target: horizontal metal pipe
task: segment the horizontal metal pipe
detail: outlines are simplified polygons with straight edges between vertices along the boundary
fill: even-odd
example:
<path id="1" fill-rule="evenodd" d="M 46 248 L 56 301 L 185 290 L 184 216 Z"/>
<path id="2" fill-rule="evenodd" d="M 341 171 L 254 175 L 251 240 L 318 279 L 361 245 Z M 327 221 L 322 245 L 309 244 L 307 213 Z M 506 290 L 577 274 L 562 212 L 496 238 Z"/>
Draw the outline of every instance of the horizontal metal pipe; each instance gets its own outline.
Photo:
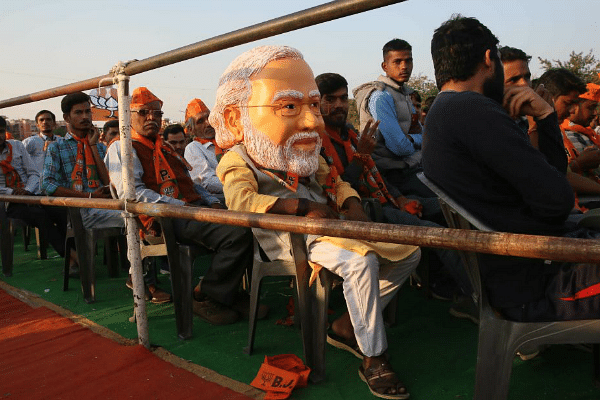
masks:
<path id="1" fill-rule="evenodd" d="M 302 233 L 369 240 L 429 247 L 435 247 L 503 255 L 576 262 L 600 263 L 600 241 L 592 239 L 577 239 L 496 232 L 484 232 L 478 231 L 362 222 L 318 219 L 272 214 L 262 214 L 203 208 L 151 203 L 127 203 L 127 210 L 134 213 L 143 214 L 160 217 L 182 218 L 208 222 Z M 74 207 L 88 207 L 124 210 L 126 205 L 122 200 L 0 195 L 0 201 L 10 201 L 22 203 Z"/>
<path id="2" fill-rule="evenodd" d="M 264 38 L 288 32 L 332 20 L 393 4 L 402 2 L 407 0 L 339 0 L 274 19 L 224 34 L 141 60 L 129 63 L 125 68 L 124 73 L 130 76 L 179 62 Z M 4 108 L 65 95 L 73 92 L 87 90 L 113 84 L 111 73 L 82 81 L 5 100 L 0 100 L 0 108 Z"/>

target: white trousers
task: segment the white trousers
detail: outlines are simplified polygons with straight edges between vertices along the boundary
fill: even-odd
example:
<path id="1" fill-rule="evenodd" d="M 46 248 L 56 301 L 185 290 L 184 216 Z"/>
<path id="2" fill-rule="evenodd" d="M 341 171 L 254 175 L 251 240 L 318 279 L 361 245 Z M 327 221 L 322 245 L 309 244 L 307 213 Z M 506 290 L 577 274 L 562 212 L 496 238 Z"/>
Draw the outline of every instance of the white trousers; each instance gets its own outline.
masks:
<path id="1" fill-rule="evenodd" d="M 365 257 L 327 242 L 313 242 L 308 248 L 308 259 L 320 265 L 343 278 L 343 290 L 354 332 L 360 349 L 365 356 L 372 357 L 383 354 L 387 348 L 387 340 L 383 320 L 382 311 L 391 300 L 396 292 L 416 268 L 419 262 L 421 254 L 420 249 L 404 259 L 393 263 L 379 257 L 371 251 Z"/>

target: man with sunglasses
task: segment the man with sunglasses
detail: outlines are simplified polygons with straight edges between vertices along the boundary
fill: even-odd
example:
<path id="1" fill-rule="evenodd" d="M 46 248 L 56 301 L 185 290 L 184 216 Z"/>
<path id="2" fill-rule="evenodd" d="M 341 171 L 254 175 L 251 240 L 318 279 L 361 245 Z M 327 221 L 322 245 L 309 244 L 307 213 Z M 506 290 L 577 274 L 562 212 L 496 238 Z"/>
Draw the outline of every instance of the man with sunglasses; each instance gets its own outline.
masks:
<path id="1" fill-rule="evenodd" d="M 137 200 L 141 202 L 173 204 L 183 206 L 209 207 L 220 209 L 225 208 L 218 200 L 199 185 L 194 184 L 189 174 L 190 166 L 171 146 L 165 143 L 159 133 L 163 114 L 161 110 L 163 102 L 144 86 L 133 90 L 131 104 L 131 119 L 135 189 Z M 178 242 L 210 249 L 215 252 L 211 264 L 203 278 L 194 290 L 194 312 L 203 319 L 214 325 L 222 325 L 234 323 L 242 316 L 249 316 L 249 298 L 238 291 L 244 272 L 252 266 L 252 237 L 249 229 L 240 227 L 185 219 L 173 219 L 175 237 Z M 108 166 L 111 179 L 120 198 L 124 195 L 123 181 L 121 171 L 121 155 L 120 146 L 110 146 L 105 160 Z M 160 228 L 154 218 L 140 215 L 145 232 L 157 232 Z M 266 314 L 265 308 L 262 312 L 264 318 Z"/>

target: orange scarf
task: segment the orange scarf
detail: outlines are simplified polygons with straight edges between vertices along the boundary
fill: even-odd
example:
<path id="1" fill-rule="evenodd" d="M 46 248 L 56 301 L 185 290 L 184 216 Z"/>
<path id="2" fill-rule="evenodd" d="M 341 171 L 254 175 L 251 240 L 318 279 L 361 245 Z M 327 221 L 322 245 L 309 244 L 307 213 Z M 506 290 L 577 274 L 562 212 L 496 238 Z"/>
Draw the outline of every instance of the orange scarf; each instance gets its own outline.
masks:
<path id="1" fill-rule="evenodd" d="M 215 155 L 217 160 L 217 162 L 219 162 L 223 155 L 223 151 L 217 144 L 214 138 L 212 139 L 205 139 L 197 137 L 195 137 L 194 140 L 204 144 L 211 142 L 214 146 Z"/>
<path id="2" fill-rule="evenodd" d="M 159 194 L 182 200 L 187 202 L 180 192 L 174 172 L 168 163 L 163 153 L 164 152 L 174 156 L 180 160 L 185 165 L 188 170 L 191 170 L 191 166 L 169 146 L 164 144 L 161 135 L 157 135 L 156 141 L 154 142 L 132 130 L 132 139 L 153 150 L 153 160 L 157 182 L 159 186 Z"/>
<path id="3" fill-rule="evenodd" d="M 399 207 L 395 199 L 390 195 L 378 170 L 374 162 L 370 156 L 363 159 L 363 171 L 359 178 L 359 186 L 357 190 L 362 197 L 376 198 L 383 204 L 389 201 L 393 205 L 397 208 Z M 339 173 L 343 174 L 344 168 L 341 160 L 331 140 L 344 146 L 345 151 L 348 163 L 352 162 L 356 153 L 356 146 L 358 142 L 358 138 L 357 133 L 350 129 L 347 129 L 348 135 L 348 140 L 343 140 L 335 130 L 326 127 L 327 135 L 321 135 L 323 144 L 322 145 L 321 153 L 330 167 L 334 166 Z"/>
<path id="4" fill-rule="evenodd" d="M 72 134 L 71 135 L 77 142 L 77 151 L 75 164 L 71 175 L 72 189 L 81 192 L 83 191 L 83 184 L 84 168 L 87 182 L 89 188 L 94 189 L 100 187 L 100 181 L 90 145 L 87 137 L 80 138 Z"/>
<path id="5" fill-rule="evenodd" d="M 300 182 L 306 186 L 309 182 L 309 177 L 299 177 L 297 174 L 285 171 L 281 171 L 272 169 L 257 168 L 262 172 L 269 176 L 284 187 L 295 193 Z M 325 182 L 321 185 L 328 199 L 328 205 L 338 212 L 337 200 L 336 181 L 339 176 L 335 167 L 336 166 L 330 166 L 330 171 L 327 176 Z"/>
<path id="6" fill-rule="evenodd" d="M 12 165 L 11 163 L 12 159 L 12 146 L 10 142 L 6 141 L 5 143 L 8 148 L 8 154 L 5 160 L 0 162 L 0 166 L 5 176 L 6 186 L 12 188 L 23 188 L 24 185 L 18 173 Z"/>
<path id="7" fill-rule="evenodd" d="M 563 141 L 565 149 L 567 153 L 569 163 L 579 156 L 579 152 L 575 148 L 573 144 L 566 134 L 567 130 L 576 132 L 587 136 L 596 146 L 600 145 L 600 137 L 590 128 L 586 128 L 575 124 L 571 125 L 569 120 L 565 119 L 560 126 L 561 132 L 563 136 Z M 582 175 L 600 183 L 600 180 L 593 170 L 582 171 Z M 578 196 L 576 192 L 574 192 L 575 200 L 574 208 L 583 212 L 589 211 L 587 208 L 580 205 Z"/>

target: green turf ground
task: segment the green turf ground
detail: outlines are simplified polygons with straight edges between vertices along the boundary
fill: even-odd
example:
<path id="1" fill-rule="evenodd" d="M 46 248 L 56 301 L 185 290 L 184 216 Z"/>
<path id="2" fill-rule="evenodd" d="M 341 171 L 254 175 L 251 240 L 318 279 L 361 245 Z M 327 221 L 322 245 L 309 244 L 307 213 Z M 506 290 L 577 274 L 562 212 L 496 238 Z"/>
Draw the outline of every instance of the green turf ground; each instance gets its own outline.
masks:
<path id="1" fill-rule="evenodd" d="M 477 338 L 477 327 L 470 322 L 452 317 L 448 314 L 449 303 L 425 298 L 422 291 L 407 285 L 400 290 L 397 325 L 388 329 L 389 352 L 393 366 L 410 391 L 412 400 L 444 400 L 471 399 L 473 391 Z M 256 374 L 265 355 L 292 353 L 302 356 L 301 340 L 297 328 L 275 325 L 276 321 L 286 315 L 285 306 L 291 293 L 286 280 L 270 279 L 263 284 L 261 301 L 271 307 L 269 318 L 258 323 L 254 355 L 249 356 L 241 352 L 247 341 L 247 322 L 239 322 L 231 326 L 214 327 L 194 317 L 194 338 L 183 342 L 176 337 L 173 305 L 147 305 L 151 344 L 163 347 L 178 356 L 244 383 L 250 383 Z M 10 285 L 30 291 L 51 302 L 100 324 L 127 338 L 137 338 L 136 325 L 128 320 L 132 313 L 131 291 L 125 287 L 126 271 L 118 278 L 109 278 L 101 256 L 96 257 L 97 271 L 96 302 L 88 305 L 83 300 L 78 280 L 71 279 L 69 291 L 62 291 L 62 275 L 63 261 L 50 249 L 48 261 L 36 259 L 35 244 L 25 253 L 19 234 L 15 246 L 14 276 L 0 278 Z M 592 354 L 569 346 L 553 346 L 534 359 L 525 363 L 517 358 L 514 362 L 509 399 L 514 400 L 543 400 L 560 399 L 585 400 L 600 399 L 600 390 L 592 385 Z M 327 348 L 327 378 L 325 382 L 296 390 L 293 394 L 293 399 L 346 400 L 374 398 L 357 375 L 359 360 L 347 353 L 334 348 Z M 341 292 L 333 292 L 330 307 L 338 311 L 344 306 Z M 208 259 L 203 257 L 197 261 L 195 276 L 199 276 Z M 160 274 L 161 287 L 169 288 L 168 276 Z"/>

